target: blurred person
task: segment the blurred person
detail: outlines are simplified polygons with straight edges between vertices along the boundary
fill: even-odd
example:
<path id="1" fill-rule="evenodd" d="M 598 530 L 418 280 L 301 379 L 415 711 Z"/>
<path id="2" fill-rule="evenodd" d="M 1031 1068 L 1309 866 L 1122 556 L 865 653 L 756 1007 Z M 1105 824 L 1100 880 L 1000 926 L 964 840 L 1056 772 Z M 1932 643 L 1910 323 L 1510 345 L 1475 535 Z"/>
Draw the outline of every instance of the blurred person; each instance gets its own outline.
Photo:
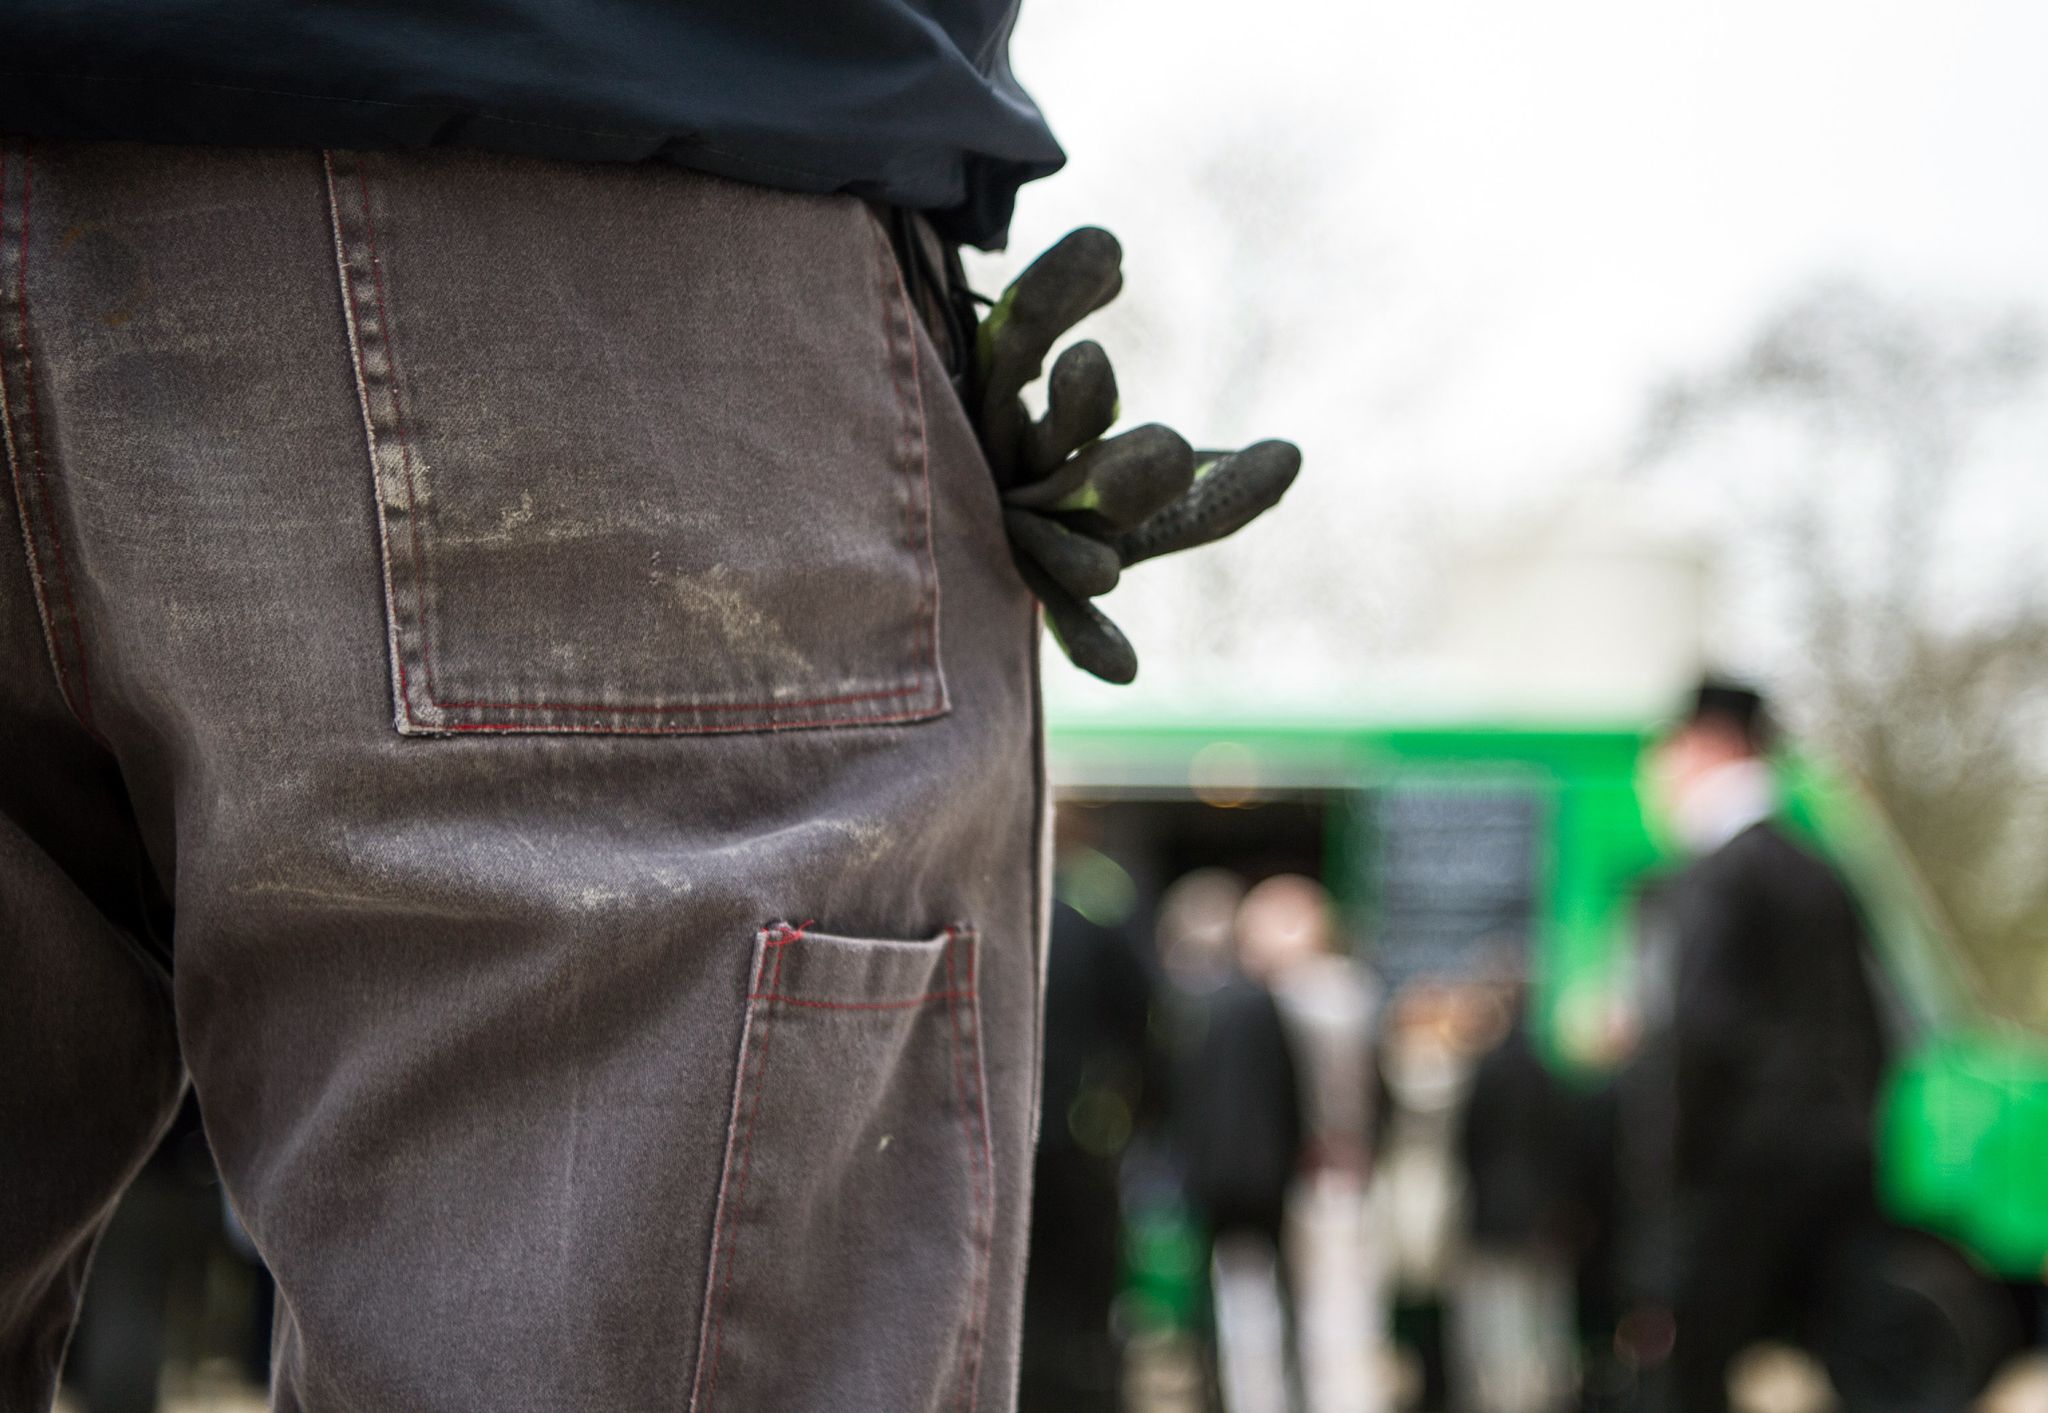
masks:
<path id="1" fill-rule="evenodd" d="M 1661 896 L 1671 951 L 1665 1066 L 1671 1121 L 1668 1161 L 1672 1193 L 1670 1376 L 1679 1413 L 1719 1413 L 1727 1407 L 1729 1367 L 1748 1345 L 1808 1317 L 1835 1247 L 1875 1221 L 1872 1124 L 1887 1048 L 1860 909 L 1839 876 L 1779 823 L 1780 798 L 1768 758 L 1773 736 L 1765 701 L 1749 687 L 1711 680 L 1700 685 L 1687 715 L 1652 748 L 1652 788 L 1674 835 L 1694 859 Z"/>
<path id="2" fill-rule="evenodd" d="M 1248 976 L 1270 985 L 1329 954 L 1333 924 L 1327 890 L 1317 881 L 1300 874 L 1279 874 L 1265 879 L 1244 893 L 1233 922 L 1236 952 L 1241 970 Z"/>
<path id="3" fill-rule="evenodd" d="M 1377 988 L 1369 971 L 1336 946 L 1336 920 L 1329 893 L 1318 880 L 1290 873 L 1267 879 L 1249 890 L 1237 913 L 1236 928 L 1245 972 L 1271 991 L 1292 1034 L 1304 1077 L 1304 1117 L 1312 1165 L 1357 1176 L 1363 1169 L 1372 1093 L 1369 1035 Z"/>
<path id="4" fill-rule="evenodd" d="M 957 246 L 1003 244 L 1017 189 L 1064 158 L 1006 59 L 1016 0 L 449 1 L 17 1 L 0 8 L 0 515 L 0 857 L 0 1408 L 47 1408 L 95 1242 L 192 1081 L 233 1208 L 278 1282 L 277 1409 L 1006 1409 L 1014 1396 L 1036 1093 L 1042 943 L 1040 609 L 1100 675 L 1135 673 L 1130 644 L 1082 601 L 1125 565 L 1230 532 L 1250 510 L 1225 457 L 1195 490 L 1192 447 L 1156 426 L 1137 453 L 1076 461 L 1116 417 L 1106 357 L 1082 347 L 1086 409 L 1027 426 L 1020 394 L 1064 330 L 1116 293 L 1121 252 L 1106 232 L 1080 231 L 1022 277 L 979 330 Z M 1268 505 L 1299 461 L 1271 444 L 1249 466 Z M 1069 470 L 1116 515 L 1074 516 Z"/>
<path id="5" fill-rule="evenodd" d="M 1162 898 L 1158 927 L 1169 976 L 1175 984 L 1170 1022 L 1172 1065 L 1168 1123 L 1184 1188 L 1209 1237 L 1213 1282 L 1220 1298 L 1242 1268 L 1267 1285 L 1279 1307 L 1283 1394 L 1289 1409 L 1301 1410 L 1303 1396 L 1284 1234 L 1287 1196 L 1303 1154 L 1305 1131 L 1297 1066 L 1281 1014 L 1270 992 L 1247 973 L 1237 928 L 1244 885 L 1221 870 L 1202 870 L 1178 880 Z M 1211 1399 L 1223 1407 L 1227 1355 L 1213 1327 L 1206 1353 Z"/>
<path id="6" fill-rule="evenodd" d="M 1357 1337 L 1371 1322 L 1371 1273 L 1363 1201 L 1373 1092 L 1371 1035 L 1378 988 L 1370 971 L 1339 944 L 1336 912 L 1327 889 L 1312 877 L 1284 873 L 1252 887 L 1239 908 L 1236 927 L 1245 970 L 1272 992 L 1293 1047 L 1302 1083 L 1304 1154 L 1290 1209 L 1288 1270 L 1293 1279 L 1297 1323 L 1295 1337 L 1311 1406 L 1349 1409 L 1368 1396 L 1375 1350 Z"/>
<path id="7" fill-rule="evenodd" d="M 1054 900 L 1045 985 L 1045 1039 L 1039 1139 L 1034 1164 L 1031 1237 L 1025 1284 L 1020 1409 L 1027 1413 L 1113 1413 L 1121 1404 L 1123 1349 L 1111 1322 L 1121 1274 L 1120 1165 L 1147 1103 L 1153 982 L 1147 960 L 1127 929 L 1095 923 L 1063 899 Z M 1061 808 L 1059 836 L 1063 860 L 1082 844 L 1071 810 Z"/>
<path id="8" fill-rule="evenodd" d="M 1237 910 L 1246 893 L 1246 884 L 1237 874 L 1223 867 L 1193 869 L 1173 882 L 1161 894 L 1154 921 L 1157 954 L 1166 973 L 1179 991 L 1199 996 L 1228 980 L 1237 970 L 1233 954 Z"/>
<path id="9" fill-rule="evenodd" d="M 1587 1225 L 1579 1204 L 1584 1117 L 1570 1092 L 1545 1063 L 1531 1034 L 1527 985 L 1518 978 L 1493 987 L 1498 1039 L 1478 1060 L 1459 1122 L 1457 1148 L 1465 1189 L 1463 1249 L 1451 1282 L 1450 1335 L 1459 1355 L 1451 1363 L 1455 1406 L 1473 1413 L 1556 1413 L 1568 1404 L 1573 1385 L 1574 1265 Z"/>
<path id="10" fill-rule="evenodd" d="M 1378 1242 L 1384 1252 L 1392 1339 L 1403 1358 L 1404 1387 L 1396 1405 L 1437 1413 L 1449 1406 L 1450 1392 L 1445 1305 L 1458 1253 L 1464 1174 L 1456 1152 L 1458 1119 L 1472 1078 L 1474 1047 L 1491 1039 L 1473 1018 L 1475 1005 L 1471 986 L 1427 977 L 1410 980 L 1394 993 L 1378 1036 L 1371 1196 Z"/>

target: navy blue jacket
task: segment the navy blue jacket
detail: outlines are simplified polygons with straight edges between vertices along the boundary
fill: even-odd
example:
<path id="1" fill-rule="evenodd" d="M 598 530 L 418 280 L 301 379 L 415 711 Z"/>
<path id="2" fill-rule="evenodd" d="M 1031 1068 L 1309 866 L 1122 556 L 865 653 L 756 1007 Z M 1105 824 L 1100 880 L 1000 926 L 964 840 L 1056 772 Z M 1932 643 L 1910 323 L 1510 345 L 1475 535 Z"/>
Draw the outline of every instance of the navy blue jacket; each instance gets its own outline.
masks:
<path id="1" fill-rule="evenodd" d="M 40 136 L 234 145 L 389 149 L 449 145 L 589 161 L 662 160 L 762 184 L 809 191 L 843 191 L 927 211 L 948 238 L 989 246 L 1002 243 L 1019 185 L 1058 169 L 1064 157 L 1035 106 L 1010 73 L 1006 49 L 1019 0 L 7 0 L 0 4 L 0 132 Z"/>

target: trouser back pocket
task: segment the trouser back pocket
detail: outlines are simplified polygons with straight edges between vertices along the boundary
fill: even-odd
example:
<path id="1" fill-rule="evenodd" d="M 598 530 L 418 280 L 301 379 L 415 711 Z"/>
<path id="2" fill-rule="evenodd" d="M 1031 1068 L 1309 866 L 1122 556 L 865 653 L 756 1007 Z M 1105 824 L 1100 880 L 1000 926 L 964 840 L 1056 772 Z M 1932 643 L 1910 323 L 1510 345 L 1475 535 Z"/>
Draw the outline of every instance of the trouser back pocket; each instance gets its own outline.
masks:
<path id="1" fill-rule="evenodd" d="M 329 154 L 325 163 L 341 297 L 376 491 L 397 727 L 406 734 L 494 731 L 693 733 L 910 721 L 944 712 L 918 332 L 885 232 L 862 201 L 770 190 L 669 168 L 581 167 L 468 153 Z"/>
<path id="2" fill-rule="evenodd" d="M 692 1407 L 695 1411 L 970 1408 L 980 1360 L 994 1202 L 978 1017 L 975 933 L 953 928 L 925 942 L 863 941 L 776 927 L 758 937 L 716 1220 Z"/>

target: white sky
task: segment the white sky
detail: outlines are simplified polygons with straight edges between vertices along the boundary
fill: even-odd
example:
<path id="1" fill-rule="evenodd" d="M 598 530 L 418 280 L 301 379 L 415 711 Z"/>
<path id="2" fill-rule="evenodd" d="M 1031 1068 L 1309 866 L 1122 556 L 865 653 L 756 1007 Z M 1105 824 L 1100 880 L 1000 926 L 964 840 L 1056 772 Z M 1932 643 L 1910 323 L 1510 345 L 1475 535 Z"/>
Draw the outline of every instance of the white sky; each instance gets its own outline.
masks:
<path id="1" fill-rule="evenodd" d="M 1519 425 L 1516 443 L 1568 454 L 1597 453 L 1646 377 L 1733 344 L 1773 299 L 1818 273 L 1853 272 L 1888 287 L 2025 300 L 2047 290 L 2048 7 L 2037 0 L 1719 0 L 1713 5 L 1635 0 L 1448 0 L 1399 6 L 1319 0 L 1026 0 L 1014 59 L 1071 153 L 1068 171 L 1024 193 L 1012 249 L 1033 254 L 1073 224 L 1094 220 L 1125 236 L 1134 286 L 1188 226 L 1214 217 L 1186 200 L 1206 155 L 1233 142 L 1293 147 L 1275 165 L 1314 180 L 1303 207 L 1372 250 L 1391 248 L 1392 274 L 1466 327 L 1459 378 Z M 1270 259 L 1328 258 L 1329 251 L 1289 252 L 1283 230 Z M 1339 287 L 1354 271 L 1333 259 L 1315 273 Z"/>
<path id="2" fill-rule="evenodd" d="M 1278 433 L 1302 442 L 1310 460 L 1301 491 L 1327 554 L 1333 525 L 1356 531 L 1377 517 L 1483 514 L 1612 470 L 1633 436 L 1646 390 L 1668 374 L 1725 358 L 1781 298 L 1823 276 L 1855 276 L 1891 294 L 1977 305 L 2034 304 L 2047 294 L 2048 5 L 2038 0 L 1694 0 L 1461 0 L 1357 5 L 1330 0 L 1026 0 L 1012 56 L 1070 153 L 1069 170 L 1023 193 L 1009 256 L 974 268 L 989 290 L 1074 224 L 1102 223 L 1125 241 L 1128 294 L 1098 325 L 1120 374 L 1129 421 L 1163 419 L 1214 445 Z M 1249 304 L 1275 310 L 1265 351 L 1247 360 L 1234 349 Z M 1253 530 L 1266 554 L 1303 538 L 1305 514 L 1292 531 Z M 1110 604 L 1146 616 L 1145 591 L 1129 588 Z"/>

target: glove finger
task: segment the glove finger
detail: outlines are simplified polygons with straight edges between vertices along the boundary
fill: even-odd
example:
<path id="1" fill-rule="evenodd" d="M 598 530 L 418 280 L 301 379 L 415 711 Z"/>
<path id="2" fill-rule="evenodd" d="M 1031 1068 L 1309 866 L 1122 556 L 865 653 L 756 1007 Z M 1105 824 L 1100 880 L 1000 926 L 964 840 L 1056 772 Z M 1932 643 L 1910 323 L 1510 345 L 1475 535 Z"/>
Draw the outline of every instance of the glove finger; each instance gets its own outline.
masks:
<path id="1" fill-rule="evenodd" d="M 1004 403 L 986 402 L 981 423 L 982 443 L 997 485 L 1006 488 L 1017 482 L 1023 443 L 1030 421 L 1026 407 L 1020 398 L 1013 396 Z"/>
<path id="2" fill-rule="evenodd" d="M 1042 516 L 1028 511 L 1007 509 L 1003 512 L 1004 526 L 1014 547 L 1068 592 L 1085 600 L 1110 591 L 1115 587 L 1122 569 L 1116 550 L 1104 542 L 1083 535 Z"/>
<path id="3" fill-rule="evenodd" d="M 1109 302 L 1121 290 L 1121 247 L 1112 235 L 1100 228 L 1084 227 L 1073 231 L 1040 256 L 1012 283 L 982 321 L 977 335 L 977 352 L 982 371 L 985 409 L 1005 404 L 1040 373 L 1054 343 L 1085 316 Z"/>
<path id="4" fill-rule="evenodd" d="M 1126 567 L 1154 557 L 1208 543 L 1231 534 L 1276 504 L 1298 475 L 1301 462 L 1300 449 L 1285 441 L 1267 440 L 1212 462 L 1187 494 L 1115 541 Z"/>
<path id="5" fill-rule="evenodd" d="M 1135 527 L 1187 494 L 1196 477 L 1194 453 L 1180 434 L 1160 424 L 1148 424 L 1084 448 L 1072 461 L 1083 469 L 1081 483 L 1052 502 L 1051 509 L 1076 516 L 1076 527 L 1109 535 Z"/>
<path id="6" fill-rule="evenodd" d="M 1013 487 L 1005 496 L 1006 503 L 1019 508 L 1070 513 L 1097 510 L 1103 499 L 1103 485 L 1108 487 L 1112 504 L 1121 509 L 1143 496 L 1146 483 L 1158 483 L 1152 493 L 1163 498 L 1128 520 L 1112 524 L 1104 516 L 1098 520 L 1099 529 L 1127 529 L 1186 490 L 1193 477 L 1193 454 L 1179 435 L 1158 424 L 1147 424 L 1111 438 L 1094 441 L 1041 478 Z"/>
<path id="7" fill-rule="evenodd" d="M 1024 482 L 1004 492 L 1003 503 L 1009 507 L 1047 512 L 1059 502 L 1079 490 L 1087 478 L 1088 465 L 1081 457 L 1070 457 L 1041 479 Z"/>
<path id="8" fill-rule="evenodd" d="M 1076 598 L 1049 579 L 1032 561 L 1020 560 L 1018 565 L 1028 585 L 1046 608 L 1047 621 L 1057 642 L 1076 667 L 1116 686 L 1130 683 L 1136 677 L 1138 664 L 1135 650 L 1116 625 L 1085 599 Z"/>
<path id="9" fill-rule="evenodd" d="M 1098 343 L 1085 341 L 1070 346 L 1057 357 L 1049 374 L 1046 416 L 1025 430 L 1024 479 L 1037 481 L 1061 466 L 1075 451 L 1105 434 L 1118 415 L 1117 385 L 1108 357 Z"/>

